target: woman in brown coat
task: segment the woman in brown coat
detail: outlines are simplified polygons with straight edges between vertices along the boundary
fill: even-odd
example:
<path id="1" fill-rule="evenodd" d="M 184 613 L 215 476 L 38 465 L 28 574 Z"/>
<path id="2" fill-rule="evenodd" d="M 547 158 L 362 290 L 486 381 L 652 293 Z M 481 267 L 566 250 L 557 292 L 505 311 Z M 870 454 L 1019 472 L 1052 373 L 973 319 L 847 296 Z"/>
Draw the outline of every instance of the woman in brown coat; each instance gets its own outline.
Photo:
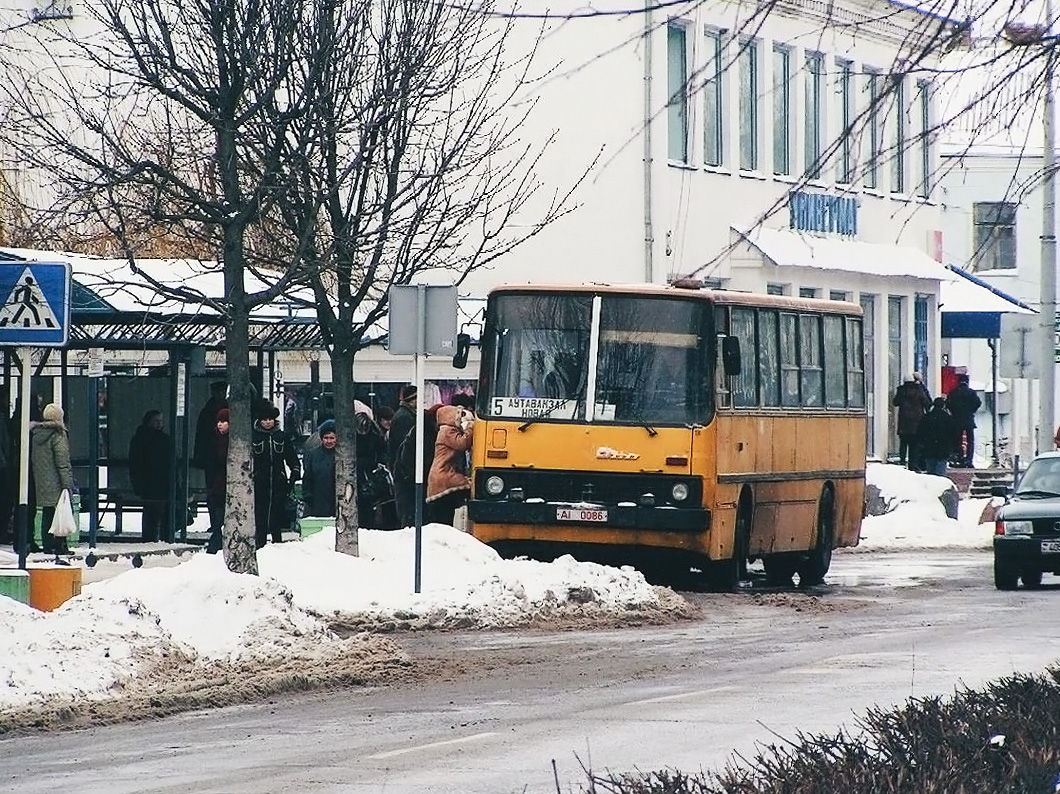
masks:
<path id="1" fill-rule="evenodd" d="M 67 538 L 55 538 L 49 531 L 63 489 L 73 492 L 73 478 L 67 429 L 63 421 L 64 415 L 61 406 L 49 404 L 43 409 L 42 420 L 32 428 L 30 441 L 31 461 L 34 478 L 36 505 L 42 509 L 42 543 L 45 553 L 68 554 Z"/>
<path id="2" fill-rule="evenodd" d="M 470 410 L 459 406 L 448 405 L 438 407 L 436 415 L 438 427 L 434 454 L 427 480 L 427 495 L 428 521 L 452 526 L 456 509 L 466 503 L 470 490 L 470 480 L 467 473 L 466 454 L 471 447 L 474 416 Z"/>

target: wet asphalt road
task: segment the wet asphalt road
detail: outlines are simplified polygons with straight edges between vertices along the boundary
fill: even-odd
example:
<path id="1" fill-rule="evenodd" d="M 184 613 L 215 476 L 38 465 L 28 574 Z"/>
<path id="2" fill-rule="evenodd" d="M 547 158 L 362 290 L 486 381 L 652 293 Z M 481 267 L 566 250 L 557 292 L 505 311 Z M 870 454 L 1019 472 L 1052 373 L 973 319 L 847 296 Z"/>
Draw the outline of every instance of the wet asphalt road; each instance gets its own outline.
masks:
<path id="1" fill-rule="evenodd" d="M 144 723 L 0 741 L 0 790 L 30 793 L 123 794 L 127 792 L 190 792 L 238 794 L 291 794 L 298 792 L 454 793 L 553 792 L 580 791 L 585 767 L 614 772 L 677 768 L 689 773 L 720 766 L 736 752 L 752 754 L 757 743 L 794 739 L 796 732 L 828 732 L 853 724 L 864 709 L 974 686 L 1012 672 L 1037 672 L 1060 659 L 1060 585 L 1047 575 L 1044 589 L 1001 593 L 993 589 L 989 551 L 920 551 L 904 553 L 837 553 L 827 585 L 810 593 L 757 590 L 728 595 L 686 594 L 703 608 L 703 619 L 666 626 L 599 631 L 458 633 L 397 637 L 401 645 L 440 673 L 424 683 L 287 697 L 266 704 L 195 713 Z"/>

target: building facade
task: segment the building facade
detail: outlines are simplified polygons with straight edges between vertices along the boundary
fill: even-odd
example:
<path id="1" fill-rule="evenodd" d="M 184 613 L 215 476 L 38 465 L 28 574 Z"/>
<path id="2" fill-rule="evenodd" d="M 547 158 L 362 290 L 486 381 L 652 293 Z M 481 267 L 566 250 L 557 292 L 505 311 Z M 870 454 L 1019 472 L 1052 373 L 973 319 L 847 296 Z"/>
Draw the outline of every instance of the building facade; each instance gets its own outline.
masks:
<path id="1" fill-rule="evenodd" d="M 712 287 L 849 300 L 865 310 L 870 455 L 885 457 L 897 447 L 889 405 L 895 387 L 913 370 L 921 370 L 933 391 L 938 392 L 940 357 L 941 212 L 934 181 L 939 158 L 933 131 L 937 113 L 933 80 L 937 42 L 947 38 L 951 23 L 886 0 L 781 0 L 764 13 L 758 5 L 742 2 L 647 4 L 639 11 L 618 0 L 594 4 L 601 14 L 563 18 L 583 3 L 550 3 L 551 20 L 525 19 L 513 22 L 513 58 L 535 47 L 539 77 L 526 84 L 523 99 L 537 103 L 520 131 L 527 142 L 553 139 L 534 173 L 546 191 L 563 191 L 588 171 L 573 199 L 579 206 L 489 268 L 474 273 L 461 285 L 461 295 L 479 298 L 498 282 L 666 282 L 689 275 Z M 404 381 L 411 376 L 411 361 L 373 350 L 359 354 L 353 375 L 360 383 Z M 311 354 L 294 353 L 275 362 L 286 383 L 307 382 L 312 364 L 324 382 L 330 379 L 325 356 L 315 365 Z M 465 378 L 477 362 L 473 355 L 467 371 L 453 370 L 446 361 L 429 361 L 428 377 Z"/>

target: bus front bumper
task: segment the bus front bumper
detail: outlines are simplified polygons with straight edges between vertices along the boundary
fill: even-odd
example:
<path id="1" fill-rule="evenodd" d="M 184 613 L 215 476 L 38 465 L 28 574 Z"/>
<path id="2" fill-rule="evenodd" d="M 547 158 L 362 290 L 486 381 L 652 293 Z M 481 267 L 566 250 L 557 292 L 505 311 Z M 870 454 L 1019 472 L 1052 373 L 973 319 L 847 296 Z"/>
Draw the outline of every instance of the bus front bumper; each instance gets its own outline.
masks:
<path id="1" fill-rule="evenodd" d="M 468 504 L 468 518 L 473 522 L 489 524 L 556 525 L 575 525 L 587 527 L 703 532 L 710 528 L 710 511 L 704 508 L 682 508 L 643 506 L 622 506 L 608 505 L 580 513 L 594 516 L 593 520 L 578 520 L 579 511 L 572 511 L 569 505 L 543 502 L 530 503 L 513 501 L 490 501 L 473 499 Z"/>

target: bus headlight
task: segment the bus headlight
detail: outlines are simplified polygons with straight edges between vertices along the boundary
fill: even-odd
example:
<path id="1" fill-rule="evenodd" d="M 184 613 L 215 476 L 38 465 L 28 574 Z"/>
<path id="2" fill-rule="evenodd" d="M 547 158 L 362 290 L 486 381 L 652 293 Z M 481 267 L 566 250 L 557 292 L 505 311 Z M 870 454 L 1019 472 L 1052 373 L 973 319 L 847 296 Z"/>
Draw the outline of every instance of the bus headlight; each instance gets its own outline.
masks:
<path id="1" fill-rule="evenodd" d="M 485 489 L 488 494 L 492 496 L 499 496 L 504 490 L 505 484 L 503 479 L 499 476 L 494 475 L 487 478 L 485 482 Z"/>
<path id="2" fill-rule="evenodd" d="M 686 500 L 689 495 L 689 490 L 688 485 L 682 482 L 673 484 L 671 492 L 673 500 L 679 502 Z"/>

